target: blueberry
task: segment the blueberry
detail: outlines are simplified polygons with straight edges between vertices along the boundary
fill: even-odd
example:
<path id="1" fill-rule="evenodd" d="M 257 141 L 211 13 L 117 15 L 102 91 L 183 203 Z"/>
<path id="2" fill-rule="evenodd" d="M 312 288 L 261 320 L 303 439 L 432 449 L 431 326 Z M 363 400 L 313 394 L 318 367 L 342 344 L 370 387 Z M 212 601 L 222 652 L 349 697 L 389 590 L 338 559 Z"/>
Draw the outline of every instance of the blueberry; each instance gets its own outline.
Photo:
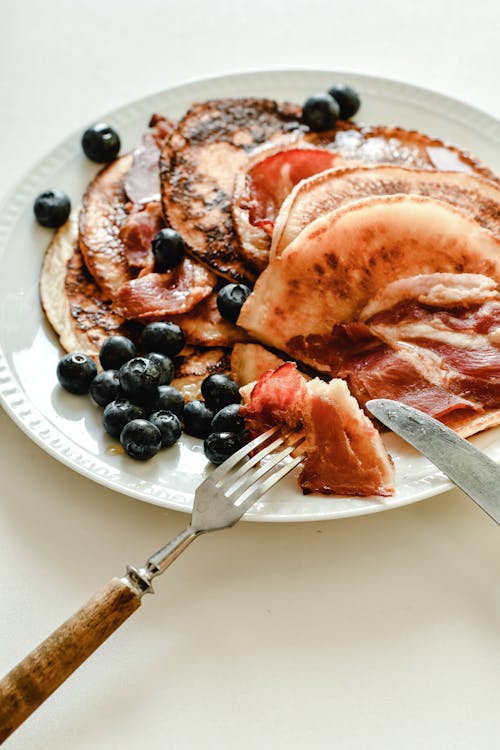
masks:
<path id="1" fill-rule="evenodd" d="M 218 293 L 217 298 L 217 307 L 222 317 L 232 323 L 236 323 L 241 309 L 244 303 L 252 291 L 249 287 L 243 284 L 237 284 L 231 283 L 222 287 Z"/>
<path id="2" fill-rule="evenodd" d="M 336 100 L 339 106 L 341 119 L 346 120 L 354 116 L 359 109 L 361 101 L 358 94 L 354 89 L 347 85 L 334 85 L 328 90 L 328 94 Z"/>
<path id="3" fill-rule="evenodd" d="M 231 403 L 217 412 L 212 420 L 211 427 L 212 432 L 225 432 L 240 433 L 245 430 L 245 419 L 240 413 L 240 408 L 239 404 Z"/>
<path id="4" fill-rule="evenodd" d="M 206 438 L 210 432 L 211 424 L 214 414 L 202 401 L 197 400 L 193 400 L 186 403 L 184 407 L 183 415 L 184 431 L 191 436 L 202 438 Z"/>
<path id="5" fill-rule="evenodd" d="M 243 438 L 242 433 L 222 432 L 211 432 L 204 441 L 204 451 L 205 455 L 210 462 L 214 464 L 219 465 L 236 452 L 243 444 Z"/>
<path id="6" fill-rule="evenodd" d="M 317 94 L 308 98 L 303 106 L 302 121 L 311 131 L 318 132 L 328 130 L 334 128 L 340 113 L 340 109 L 336 100 L 328 94 Z"/>
<path id="7" fill-rule="evenodd" d="M 99 163 L 108 163 L 114 160 L 118 155 L 121 146 L 120 139 L 117 133 L 108 123 L 98 122 L 86 130 L 83 134 L 81 141 L 82 148 L 86 156 L 93 161 Z"/>
<path id="8" fill-rule="evenodd" d="M 139 460 L 148 460 L 158 453 L 161 447 L 162 441 L 162 435 L 159 429 L 153 424 L 147 420 L 139 418 L 128 422 L 124 427 L 120 435 L 120 443 L 129 456 Z"/>
<path id="9" fill-rule="evenodd" d="M 121 387 L 124 394 L 134 402 L 142 405 L 149 406 L 151 412 L 157 405 L 159 395 L 158 388 L 161 377 L 161 372 L 159 366 L 151 360 L 145 357 L 136 357 L 123 364 L 119 371 L 119 378 Z"/>
<path id="10" fill-rule="evenodd" d="M 100 363 L 104 370 L 113 369 L 119 370 L 124 363 L 136 356 L 136 348 L 133 342 L 128 337 L 116 334 L 107 338 L 102 344 L 99 353 L 99 357 Z"/>
<path id="11" fill-rule="evenodd" d="M 181 234 L 172 228 L 164 228 L 157 233 L 152 242 L 152 250 L 155 260 L 155 270 L 161 273 L 169 270 L 178 265 L 185 253 L 185 246 Z"/>
<path id="12" fill-rule="evenodd" d="M 103 407 L 112 401 L 118 399 L 121 392 L 118 371 L 116 370 L 106 370 L 96 375 L 90 386 L 90 395 L 96 404 Z"/>
<path id="13" fill-rule="evenodd" d="M 181 424 L 178 417 L 173 412 L 165 410 L 159 410 L 150 415 L 148 420 L 158 428 L 162 436 L 162 447 L 169 447 L 175 444 L 181 436 L 182 431 Z"/>
<path id="14" fill-rule="evenodd" d="M 225 406 L 229 404 L 237 404 L 241 402 L 241 397 L 238 386 L 229 376 L 219 373 L 215 373 L 205 378 L 201 384 L 201 393 L 208 407 L 215 412 L 219 411 Z"/>
<path id="15" fill-rule="evenodd" d="M 143 330 L 141 336 L 141 345 L 145 351 L 152 352 L 158 352 L 173 357 L 181 351 L 185 343 L 185 339 L 183 331 L 177 324 L 170 322 L 155 322 L 147 325 Z"/>
<path id="16" fill-rule="evenodd" d="M 184 409 L 184 398 L 181 392 L 173 386 L 167 385 L 159 386 L 159 409 L 173 412 L 176 416 L 181 417 Z"/>
<path id="17" fill-rule="evenodd" d="M 69 353 L 59 360 L 56 371 L 57 377 L 59 382 L 64 389 L 74 394 L 82 395 L 88 392 L 91 384 L 97 373 L 97 368 L 95 363 L 90 357 L 83 353 Z"/>
<path id="18" fill-rule="evenodd" d="M 139 406 L 132 403 L 127 399 L 122 398 L 111 402 L 104 408 L 103 417 L 103 424 L 105 431 L 113 437 L 118 438 L 126 424 L 133 420 L 146 418 L 145 411 Z"/>
<path id="19" fill-rule="evenodd" d="M 70 214 L 71 208 L 70 200 L 66 193 L 57 189 L 47 190 L 39 194 L 34 203 L 33 208 L 36 220 L 44 227 L 57 228 L 63 225 L 67 220 Z"/>
<path id="20" fill-rule="evenodd" d="M 151 352 L 147 354 L 147 358 L 154 362 L 159 368 L 161 374 L 159 384 L 162 385 L 169 385 L 175 375 L 174 365 L 171 358 L 166 355 L 156 352 Z"/>

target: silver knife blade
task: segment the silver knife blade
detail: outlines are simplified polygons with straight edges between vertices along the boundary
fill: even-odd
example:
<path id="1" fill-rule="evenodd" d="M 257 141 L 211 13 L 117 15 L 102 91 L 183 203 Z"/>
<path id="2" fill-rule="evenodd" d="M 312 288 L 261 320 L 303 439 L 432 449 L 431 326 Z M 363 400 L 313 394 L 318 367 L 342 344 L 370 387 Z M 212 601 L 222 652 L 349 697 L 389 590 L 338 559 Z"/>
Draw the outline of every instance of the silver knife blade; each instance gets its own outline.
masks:
<path id="1" fill-rule="evenodd" d="M 500 525 L 500 467 L 491 459 L 477 449 L 466 440 L 434 418 L 402 403 L 386 399 L 375 399 L 367 402 L 366 407 L 377 419 L 417 449 L 483 509 L 496 523 Z"/>

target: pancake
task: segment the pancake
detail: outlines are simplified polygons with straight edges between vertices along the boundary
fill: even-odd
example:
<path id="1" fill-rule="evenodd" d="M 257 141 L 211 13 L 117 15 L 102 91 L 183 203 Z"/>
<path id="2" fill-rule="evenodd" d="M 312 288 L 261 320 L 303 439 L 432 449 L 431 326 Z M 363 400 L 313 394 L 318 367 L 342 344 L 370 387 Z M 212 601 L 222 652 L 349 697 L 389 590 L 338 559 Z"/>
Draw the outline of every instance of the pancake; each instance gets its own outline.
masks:
<path id="1" fill-rule="evenodd" d="M 59 338 L 62 347 L 66 352 L 81 351 L 97 359 L 101 343 L 109 336 L 115 334 L 131 335 L 131 330 L 125 319 L 114 311 L 106 296 L 96 284 L 87 269 L 78 245 L 78 220 L 74 217 L 57 231 L 44 256 L 40 281 L 40 293 L 42 306 L 49 322 Z"/>
<path id="2" fill-rule="evenodd" d="M 96 358 L 102 342 L 110 335 L 118 333 L 137 339 L 142 327 L 126 319 L 118 313 L 114 304 L 108 300 L 87 269 L 78 245 L 78 220 L 75 216 L 57 231 L 45 254 L 41 272 L 40 287 L 41 302 L 47 318 L 60 340 L 60 344 L 65 351 L 82 351 Z M 223 347 L 229 348 L 237 341 L 247 341 L 247 333 L 221 317 L 216 304 L 216 291 L 212 293 L 187 313 L 167 316 L 169 320 L 176 323 L 182 327 L 188 344 L 202 348 Z"/>
<path id="3" fill-rule="evenodd" d="M 328 371 L 328 339 L 335 325 L 356 320 L 361 310 L 375 294 L 393 280 L 418 274 L 440 272 L 460 273 L 464 272 L 479 273 L 500 281 L 500 240 L 462 212 L 444 203 L 426 197 L 397 195 L 371 198 L 347 205 L 309 224 L 281 254 L 273 258 L 243 306 L 237 322 L 251 337 L 319 370 Z"/>
<path id="4" fill-rule="evenodd" d="M 500 180 L 487 166 L 468 153 L 417 131 L 385 126 L 370 127 L 340 121 L 335 130 L 324 133 L 316 133 L 297 131 L 288 138 L 288 142 L 260 148 L 250 154 L 245 165 L 235 176 L 232 207 L 233 219 L 245 260 L 262 271 L 267 265 L 274 223 L 282 204 L 297 183 L 302 187 L 302 181 L 310 177 L 312 185 L 323 184 L 319 174 L 331 168 L 362 166 L 374 168 L 382 164 L 400 165 L 412 169 L 437 170 L 441 173 L 451 171 L 493 179 L 500 190 Z M 358 183 L 358 194 L 349 195 L 345 184 L 339 186 L 338 190 L 346 193 L 344 201 L 383 193 L 384 186 L 377 183 L 377 177 L 370 183 L 368 169 L 365 175 L 366 187 L 364 195 Z M 333 205 L 329 209 L 320 207 L 315 215 L 312 210 L 307 221 L 341 205 L 340 201 Z M 397 192 L 409 192 L 408 189 L 396 190 L 385 179 L 389 194 Z M 394 179 L 404 181 L 404 177 L 395 175 Z M 328 158 L 334 162 L 328 165 Z M 424 193 L 434 196 L 434 192 Z M 357 179 L 361 183 L 361 174 Z"/>
<path id="5" fill-rule="evenodd" d="M 344 159 L 368 165 L 387 164 L 397 164 L 417 168 L 430 168 L 445 171 L 462 171 L 481 175 L 498 181 L 498 176 L 478 158 L 464 150 L 415 130 L 411 130 L 387 125 L 371 126 L 342 121 L 337 123 L 335 131 L 327 131 L 319 133 L 308 133 L 305 137 L 306 142 L 321 148 L 333 149 L 342 155 Z"/>
<path id="6" fill-rule="evenodd" d="M 500 238 L 500 184 L 484 177 L 461 172 L 436 171 L 416 169 L 398 166 L 381 165 L 376 167 L 361 166 L 331 169 L 301 182 L 292 191 L 283 204 L 275 222 L 270 255 L 279 255 L 310 222 L 350 202 L 377 195 L 406 194 L 422 195 L 444 201 L 462 210 Z"/>
<path id="7" fill-rule="evenodd" d="M 242 258 L 240 247 L 231 216 L 231 204 L 234 176 L 245 162 L 246 154 L 252 149 L 299 127 L 300 108 L 291 104 L 280 104 L 267 99 L 242 98 L 213 100 L 192 105 L 162 150 L 160 165 L 163 209 L 168 222 L 181 233 L 192 255 L 218 274 L 230 280 L 253 284 L 258 274 L 257 269 Z"/>
<path id="8" fill-rule="evenodd" d="M 84 258 L 87 268 L 106 299 L 111 300 L 122 285 L 132 277 L 125 256 L 124 248 L 119 232 L 128 215 L 126 208 L 128 199 L 125 191 L 124 180 L 134 160 L 131 153 L 119 158 L 100 171 L 88 187 L 83 197 L 83 207 L 80 215 L 79 228 L 79 246 Z"/>
<path id="9" fill-rule="evenodd" d="M 230 375 L 230 354 L 227 349 L 219 348 L 202 349 L 195 347 L 188 346 L 174 359 L 175 369 L 175 377 L 171 384 L 183 393 L 185 400 L 201 399 L 201 384 L 206 376 L 217 373 Z"/>

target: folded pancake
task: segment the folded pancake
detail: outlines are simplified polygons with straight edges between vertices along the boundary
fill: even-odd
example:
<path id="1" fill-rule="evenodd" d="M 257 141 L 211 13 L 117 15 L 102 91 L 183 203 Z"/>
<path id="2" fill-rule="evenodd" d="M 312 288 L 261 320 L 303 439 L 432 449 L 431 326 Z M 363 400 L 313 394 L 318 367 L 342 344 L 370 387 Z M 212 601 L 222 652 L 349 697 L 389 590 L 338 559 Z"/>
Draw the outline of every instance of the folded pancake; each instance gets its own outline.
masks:
<path id="1" fill-rule="evenodd" d="M 79 223 L 79 244 L 88 270 L 101 290 L 105 299 L 113 300 L 122 285 L 137 276 L 140 271 L 152 265 L 151 241 L 154 236 L 165 224 L 160 202 L 159 157 L 161 147 L 173 128 L 173 123 L 160 115 L 153 115 L 150 122 L 150 130 L 145 133 L 139 146 L 132 152 L 120 157 L 102 169 L 91 182 L 84 194 Z"/>
<path id="2" fill-rule="evenodd" d="M 127 154 L 117 159 L 98 173 L 87 189 L 83 197 L 83 208 L 80 215 L 79 230 L 79 246 L 88 269 L 106 299 L 111 300 L 122 285 L 132 277 L 126 260 L 124 248 L 119 232 L 127 217 L 126 205 L 128 201 L 124 186 L 124 179 L 132 163 L 132 154 Z"/>
<path id="3" fill-rule="evenodd" d="M 168 222 L 181 233 L 193 256 L 221 276 L 240 282 L 253 283 L 258 273 L 257 268 L 242 257 L 240 244 L 234 228 L 231 213 L 231 201 L 235 174 L 245 162 L 247 152 L 259 145 L 299 128 L 300 107 L 290 104 L 280 104 L 267 99 L 242 98 L 209 100 L 191 107 L 163 148 L 160 161 L 163 209 Z"/>
<path id="4" fill-rule="evenodd" d="M 232 215 L 235 228 L 240 242 L 243 257 L 261 272 L 268 264 L 270 243 L 276 217 L 282 204 L 295 186 L 310 176 L 328 170 L 342 160 L 339 154 L 323 149 L 308 147 L 304 144 L 298 145 L 292 144 L 285 148 L 281 145 L 257 150 L 250 154 L 245 168 L 240 170 L 235 177 L 232 201 Z"/>
<path id="5" fill-rule="evenodd" d="M 253 291 L 243 306 L 237 323 L 254 339 L 282 351 L 320 371 L 330 372 L 329 345 L 334 325 L 355 321 L 363 308 L 373 296 L 393 280 L 422 273 L 446 272 L 457 273 L 467 272 L 484 274 L 496 281 L 500 280 L 500 240 L 462 212 L 442 202 L 423 197 L 395 195 L 366 199 L 343 207 L 309 224 L 279 256 L 273 258 L 258 280 Z"/>
<path id="6" fill-rule="evenodd" d="M 279 255 L 310 222 L 348 203 L 376 195 L 409 194 L 428 196 L 448 203 L 460 209 L 478 221 L 480 225 L 492 231 L 500 238 L 500 184 L 484 177 L 463 172 L 413 169 L 401 166 L 382 165 L 374 167 L 358 166 L 344 167 L 328 170 L 300 182 L 290 193 L 282 205 L 274 225 L 270 255 Z"/>
<path id="7" fill-rule="evenodd" d="M 442 199 L 443 188 L 436 194 L 438 178 L 425 184 L 415 179 L 417 189 L 413 189 L 405 172 L 369 172 L 380 165 L 398 165 L 417 170 L 458 171 L 466 175 L 486 175 L 497 182 L 496 202 L 500 185 L 497 177 L 481 162 L 463 151 L 418 132 L 390 127 L 368 127 L 340 121 L 335 130 L 324 133 L 296 132 L 287 143 L 257 149 L 250 154 L 245 165 L 236 175 L 233 194 L 232 214 L 244 256 L 261 270 L 267 265 L 274 225 L 276 220 L 282 226 L 274 232 L 281 235 L 287 212 L 283 203 L 294 186 L 317 174 L 310 182 L 320 190 L 310 197 L 306 188 L 307 199 L 305 207 L 294 208 L 291 227 L 300 224 L 300 228 L 321 215 L 347 202 L 372 195 L 414 192 Z M 336 174 L 345 178 L 330 188 L 334 195 L 329 201 L 324 198 L 329 179 L 320 175 L 331 167 L 347 170 Z M 451 184 L 446 192 L 449 199 L 462 183 L 457 180 L 457 185 Z M 286 244 L 299 232 L 291 230 Z M 306 200 L 304 193 L 300 192 L 301 202 Z M 272 253 L 278 240 L 273 238 Z M 359 175 L 353 165 L 360 166 Z M 397 188 L 396 182 L 402 183 L 401 189 Z M 349 177 L 351 168 L 355 177 Z"/>
<path id="8" fill-rule="evenodd" d="M 356 401 L 349 393 L 346 383 L 338 378 L 326 383 L 317 379 L 307 380 L 298 372 L 294 363 L 288 362 L 275 369 L 265 372 L 253 387 L 242 410 L 250 432 L 259 432 L 275 424 L 283 424 L 295 429 L 302 429 L 305 435 L 306 457 L 298 480 L 305 494 L 310 493 L 368 496 L 373 495 L 388 496 L 394 493 L 394 471 L 392 462 L 385 449 L 379 434 L 371 422 L 360 409 Z"/>

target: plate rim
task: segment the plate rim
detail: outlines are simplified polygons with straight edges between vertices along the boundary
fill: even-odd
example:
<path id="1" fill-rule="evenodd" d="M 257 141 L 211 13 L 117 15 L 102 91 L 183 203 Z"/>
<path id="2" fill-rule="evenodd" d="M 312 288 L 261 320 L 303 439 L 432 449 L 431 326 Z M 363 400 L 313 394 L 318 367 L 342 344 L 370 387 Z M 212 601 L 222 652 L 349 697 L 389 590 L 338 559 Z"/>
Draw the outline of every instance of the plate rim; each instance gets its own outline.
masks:
<path id="1" fill-rule="evenodd" d="M 95 118 L 112 120 L 116 126 L 132 118 L 134 110 L 152 112 L 156 101 L 167 96 L 175 98 L 194 89 L 232 84 L 237 80 L 243 83 L 258 80 L 265 84 L 271 77 L 276 85 L 280 77 L 328 76 L 343 79 L 346 83 L 363 88 L 363 84 L 390 93 L 393 99 L 397 97 L 422 108 L 433 110 L 436 103 L 447 104 L 446 116 L 450 119 L 466 116 L 466 126 L 500 145 L 500 120 L 486 112 L 458 99 L 428 88 L 392 78 L 356 72 L 313 67 L 284 67 L 267 69 L 245 70 L 190 79 L 123 104 Z M 98 460 L 90 455 L 90 464 L 84 465 L 79 459 L 86 450 L 66 435 L 58 431 L 31 401 L 8 364 L 0 340 L 0 403 L 13 422 L 37 445 L 62 464 L 91 480 L 121 494 L 168 509 L 189 513 L 192 507 L 185 502 L 192 499 L 193 493 L 181 491 L 169 492 L 167 497 L 160 497 L 157 492 L 145 493 L 144 485 L 152 482 L 137 479 L 139 487 L 119 485 L 111 476 L 104 476 Z M 60 167 L 79 150 L 81 128 L 47 151 L 3 197 L 0 203 L 0 263 L 9 244 L 9 238 L 29 200 L 47 176 Z M 386 503 L 368 497 L 366 506 L 353 507 L 349 512 L 314 512 L 297 515 L 293 513 L 284 514 L 248 512 L 243 520 L 258 522 L 299 522 L 333 520 L 389 510 L 417 502 L 453 489 L 454 485 L 437 468 L 432 475 L 433 484 L 417 479 L 412 482 L 417 488 L 412 497 Z"/>

